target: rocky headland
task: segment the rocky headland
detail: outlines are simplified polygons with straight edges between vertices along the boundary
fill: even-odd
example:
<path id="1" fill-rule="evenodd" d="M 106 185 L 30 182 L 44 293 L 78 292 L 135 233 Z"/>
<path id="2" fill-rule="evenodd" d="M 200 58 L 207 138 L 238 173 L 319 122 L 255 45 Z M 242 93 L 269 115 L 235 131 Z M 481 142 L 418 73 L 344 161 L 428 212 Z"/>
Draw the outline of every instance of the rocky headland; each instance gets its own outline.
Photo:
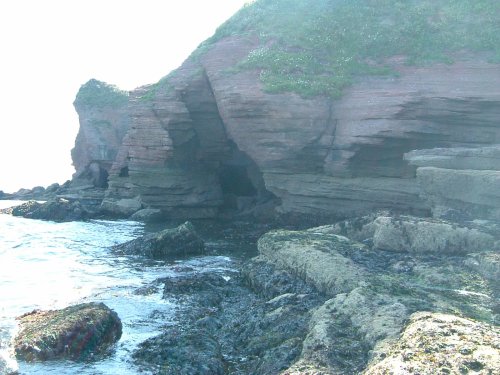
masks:
<path id="1" fill-rule="evenodd" d="M 127 92 L 93 79 L 82 86 L 74 104 L 80 119 L 80 130 L 72 154 L 76 173 L 70 182 L 41 207 L 34 203 L 9 211 L 33 218 L 51 204 L 55 213 L 65 204 L 72 205 L 66 218 L 71 220 L 77 203 L 83 219 L 103 215 L 151 222 L 192 220 L 197 228 L 210 227 L 209 220 L 228 220 L 232 229 L 239 219 L 252 222 L 238 232 L 246 243 L 256 243 L 258 256 L 242 262 L 231 277 L 217 271 L 204 273 L 185 269 L 185 276 L 159 279 L 137 294 L 163 289 L 164 298 L 181 300 L 185 308 L 177 312 L 176 324 L 166 326 L 158 335 L 142 343 L 132 356 L 136 365 L 158 374 L 460 374 L 500 374 L 500 74 L 498 29 L 500 9 L 497 2 L 486 0 L 459 5 L 451 0 L 404 2 L 379 0 L 354 2 L 259 0 L 246 6 L 197 49 L 179 68 L 156 83 Z M 127 255 L 170 259 L 204 252 L 203 233 L 198 235 L 190 222 L 113 247 L 112 251 Z"/>

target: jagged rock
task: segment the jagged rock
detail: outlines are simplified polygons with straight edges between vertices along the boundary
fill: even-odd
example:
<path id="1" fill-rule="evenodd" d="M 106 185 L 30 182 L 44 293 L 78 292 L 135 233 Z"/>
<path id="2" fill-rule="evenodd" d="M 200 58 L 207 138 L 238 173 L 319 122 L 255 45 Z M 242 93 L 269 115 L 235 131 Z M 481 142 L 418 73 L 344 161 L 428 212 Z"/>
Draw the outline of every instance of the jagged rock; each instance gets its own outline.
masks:
<path id="1" fill-rule="evenodd" d="M 317 291 L 313 286 L 309 285 L 302 279 L 294 277 L 292 273 L 276 267 L 268 261 L 265 257 L 257 256 L 246 263 L 242 271 L 243 276 L 248 284 L 255 293 L 269 299 L 273 298 L 277 296 L 291 293 L 312 294 Z"/>
<path id="2" fill-rule="evenodd" d="M 151 367 L 153 365 L 156 373 L 168 375 L 178 375 L 202 374 L 225 375 L 225 365 L 219 343 L 213 338 L 196 331 L 188 330 L 190 331 L 173 330 L 167 334 L 163 334 L 147 340 L 141 344 L 139 349 L 134 352 L 133 356 L 136 362 L 140 365 Z"/>
<path id="3" fill-rule="evenodd" d="M 62 359 L 87 360 L 97 355 L 104 354 L 121 337 L 122 329 L 122 324 L 116 313 L 101 303 L 85 303 L 58 310 L 41 311 L 36 310 L 18 318 L 20 330 L 14 340 L 15 353 L 17 358 L 27 361 L 40 361 Z"/>
<path id="4" fill-rule="evenodd" d="M 418 373 L 424 375 L 436 374 L 438 370 L 443 374 L 465 374 L 469 373 L 490 374 L 500 373 L 500 330 L 498 326 L 494 326 L 451 315 L 422 312 L 413 315 L 398 341 L 392 348 L 388 356 L 383 360 L 367 369 L 363 374 L 372 375 L 395 373 L 400 374 L 411 374 Z"/>
<path id="5" fill-rule="evenodd" d="M 310 284 L 326 295 L 332 296 L 342 292 L 347 292 L 355 288 L 364 281 L 365 273 L 363 269 L 357 265 L 349 258 L 343 255 L 363 251 L 363 245 L 349 240 L 345 237 L 334 235 L 326 235 L 322 233 L 315 233 L 313 229 L 309 231 L 296 231 L 278 230 L 267 233 L 260 238 L 258 242 L 259 253 L 265 260 L 279 268 L 286 270 Z"/>
<path id="6" fill-rule="evenodd" d="M 148 234 L 144 236 L 119 245 L 114 246 L 112 250 L 125 254 L 136 255 L 140 255 L 153 258 L 163 258 L 171 256 L 176 256 L 195 255 L 202 254 L 204 250 L 204 242 L 196 232 L 194 227 L 190 222 L 186 222 L 175 228 L 168 229 L 155 233 Z"/>
<path id="7" fill-rule="evenodd" d="M 61 222 L 66 221 L 82 220 L 90 218 L 93 214 L 85 209 L 78 201 L 72 201 L 62 198 L 57 198 L 55 199 L 44 203 L 40 203 L 35 201 L 29 201 L 18 206 L 2 210 L 3 213 L 8 213 L 14 216 L 21 216 L 27 218 L 45 220 L 49 220 Z"/>

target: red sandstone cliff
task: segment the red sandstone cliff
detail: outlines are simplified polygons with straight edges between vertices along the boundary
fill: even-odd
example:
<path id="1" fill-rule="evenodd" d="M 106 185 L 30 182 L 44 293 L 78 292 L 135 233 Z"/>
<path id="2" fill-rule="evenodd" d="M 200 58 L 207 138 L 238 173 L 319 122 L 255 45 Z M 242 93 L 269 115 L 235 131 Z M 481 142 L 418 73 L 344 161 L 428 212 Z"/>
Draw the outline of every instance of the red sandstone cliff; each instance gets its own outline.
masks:
<path id="1" fill-rule="evenodd" d="M 109 187 L 102 205 L 106 211 L 128 215 L 141 208 L 159 208 L 170 217 L 215 217 L 221 207 L 246 208 L 273 195 L 279 203 L 278 212 L 324 216 L 352 216 L 379 208 L 418 213 L 429 213 L 432 203 L 417 182 L 416 167 L 403 158 L 405 153 L 421 149 L 489 146 L 500 143 L 500 65 L 488 63 L 486 58 L 466 53 L 456 56 L 454 64 L 437 64 L 421 67 L 406 66 L 396 58 L 391 63 L 399 76 L 361 78 L 345 91 L 341 99 L 321 97 L 306 99 L 292 93 L 272 94 L 263 91 L 258 70 L 230 71 L 257 46 L 257 41 L 248 38 L 228 37 L 219 41 L 200 57 L 190 58 L 177 70 L 155 85 L 141 87 L 132 92 L 126 107 L 102 108 L 76 106 L 82 121 L 73 156 L 78 175 L 96 163 L 109 174 Z M 106 127 L 96 126 L 102 119 L 107 123 Z M 129 128 L 122 141 L 123 131 Z"/>

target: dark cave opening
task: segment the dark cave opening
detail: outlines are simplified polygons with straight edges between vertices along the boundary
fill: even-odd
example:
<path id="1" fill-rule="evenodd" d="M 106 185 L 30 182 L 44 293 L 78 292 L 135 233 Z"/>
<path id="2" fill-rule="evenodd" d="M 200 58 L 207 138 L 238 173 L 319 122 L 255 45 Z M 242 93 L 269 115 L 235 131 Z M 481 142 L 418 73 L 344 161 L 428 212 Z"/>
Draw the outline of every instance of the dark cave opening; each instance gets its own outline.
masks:
<path id="1" fill-rule="evenodd" d="M 218 174 L 220 186 L 224 197 L 224 209 L 243 211 L 249 210 L 258 205 L 268 201 L 273 197 L 271 193 L 266 190 L 263 178 L 262 173 L 256 163 L 245 153 L 240 150 L 234 142 L 229 141 L 230 153 L 230 157 L 221 164 Z"/>
<path id="2" fill-rule="evenodd" d="M 95 183 L 96 187 L 107 189 L 109 187 L 108 180 L 109 175 L 107 170 L 101 168 L 99 173 L 99 177 L 98 179 Z"/>
<path id="3" fill-rule="evenodd" d="M 222 166 L 219 176 L 221 187 L 224 194 L 232 194 L 238 196 L 254 196 L 257 194 L 257 190 L 252 183 L 248 175 L 246 166 L 236 165 L 227 165 L 223 167 Z"/>
<path id="4" fill-rule="evenodd" d="M 128 166 L 126 166 L 121 168 L 119 173 L 119 177 L 129 177 L 129 170 Z"/>

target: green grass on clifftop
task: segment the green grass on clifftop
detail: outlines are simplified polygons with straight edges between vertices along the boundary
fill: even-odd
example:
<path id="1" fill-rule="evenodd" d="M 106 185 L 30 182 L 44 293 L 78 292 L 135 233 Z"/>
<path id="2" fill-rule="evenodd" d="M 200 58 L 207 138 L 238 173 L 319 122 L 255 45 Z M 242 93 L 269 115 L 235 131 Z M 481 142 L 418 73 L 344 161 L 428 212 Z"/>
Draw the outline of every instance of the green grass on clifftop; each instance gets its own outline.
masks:
<path id="1" fill-rule="evenodd" d="M 261 69 L 261 79 L 267 91 L 272 92 L 292 91 L 306 97 L 321 95 L 340 97 L 343 88 L 351 84 L 354 76 L 392 74 L 391 69 L 383 63 L 386 58 L 397 55 L 405 55 L 408 64 L 426 64 L 436 62 L 452 62 L 452 53 L 459 51 L 489 51 L 493 61 L 500 62 L 500 0 L 494 0 L 257 0 L 242 9 L 218 29 L 215 35 L 199 47 L 203 49 L 225 37 L 233 35 L 256 35 L 260 37 L 262 47 L 250 53 L 247 59 L 240 64 L 241 69 Z"/>
<path id="2" fill-rule="evenodd" d="M 127 104 L 128 100 L 128 92 L 121 90 L 115 86 L 95 79 L 91 79 L 86 83 L 82 85 L 75 99 L 74 104 L 77 105 L 87 105 L 95 107 L 106 107 L 104 106 L 118 107 Z"/>

